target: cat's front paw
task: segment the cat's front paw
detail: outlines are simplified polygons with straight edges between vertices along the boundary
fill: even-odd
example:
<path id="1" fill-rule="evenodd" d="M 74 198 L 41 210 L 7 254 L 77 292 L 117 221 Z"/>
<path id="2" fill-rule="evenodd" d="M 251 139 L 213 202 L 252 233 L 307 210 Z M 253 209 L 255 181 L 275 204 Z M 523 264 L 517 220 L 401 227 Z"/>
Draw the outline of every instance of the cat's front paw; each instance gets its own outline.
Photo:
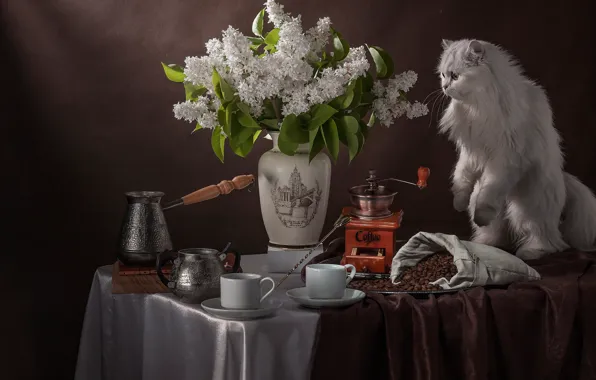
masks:
<path id="1" fill-rule="evenodd" d="M 459 212 L 463 212 L 467 210 L 470 202 L 470 195 L 466 193 L 460 192 L 456 193 L 454 193 L 453 204 L 454 209 Z"/>
<path id="2" fill-rule="evenodd" d="M 480 204 L 475 207 L 473 218 L 474 223 L 478 226 L 481 227 L 489 225 L 496 217 L 499 211 L 494 207 L 489 205 L 484 204 Z"/>

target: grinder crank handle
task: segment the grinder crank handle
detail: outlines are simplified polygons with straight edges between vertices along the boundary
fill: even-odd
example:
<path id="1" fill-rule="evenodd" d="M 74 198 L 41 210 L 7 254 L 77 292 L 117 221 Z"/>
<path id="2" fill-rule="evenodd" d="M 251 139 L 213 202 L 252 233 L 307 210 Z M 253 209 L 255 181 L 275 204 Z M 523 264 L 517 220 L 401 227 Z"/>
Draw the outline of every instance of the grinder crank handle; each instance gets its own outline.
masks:
<path id="1" fill-rule="evenodd" d="M 418 168 L 418 179 L 417 183 L 410 182 L 395 178 L 389 178 L 375 181 L 377 182 L 390 181 L 395 181 L 411 185 L 416 186 L 420 189 L 423 189 L 427 187 L 427 180 L 430 175 L 430 169 L 427 167 L 422 167 L 422 166 Z M 374 181 L 376 177 L 374 170 L 369 170 L 370 175 L 367 181 L 373 180 Z"/>
<path id="2" fill-rule="evenodd" d="M 240 190 L 245 188 L 254 183 L 255 180 L 254 175 L 241 175 L 235 177 L 231 180 L 224 180 L 216 185 L 212 185 L 202 188 L 171 202 L 165 204 L 162 209 L 165 210 L 181 205 L 189 205 L 201 202 L 215 198 L 221 195 L 226 195 L 230 193 L 234 190 Z"/>
<path id="3" fill-rule="evenodd" d="M 426 167 L 419 167 L 418 172 L 418 178 L 417 185 L 420 189 L 424 189 L 427 185 L 427 180 L 430 175 L 430 169 Z"/>

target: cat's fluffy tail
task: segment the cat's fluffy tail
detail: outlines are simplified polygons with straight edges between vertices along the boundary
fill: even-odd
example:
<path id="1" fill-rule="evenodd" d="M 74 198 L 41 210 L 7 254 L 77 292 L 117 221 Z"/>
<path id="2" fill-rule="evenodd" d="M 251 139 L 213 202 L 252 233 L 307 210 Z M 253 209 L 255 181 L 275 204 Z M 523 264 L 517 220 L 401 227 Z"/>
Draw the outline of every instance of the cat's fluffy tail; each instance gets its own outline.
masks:
<path id="1" fill-rule="evenodd" d="M 574 176 L 568 173 L 564 173 L 567 196 L 564 212 L 564 217 L 561 226 L 561 231 L 566 242 L 576 249 L 587 251 L 592 251 L 596 250 L 596 198 L 590 189 Z"/>

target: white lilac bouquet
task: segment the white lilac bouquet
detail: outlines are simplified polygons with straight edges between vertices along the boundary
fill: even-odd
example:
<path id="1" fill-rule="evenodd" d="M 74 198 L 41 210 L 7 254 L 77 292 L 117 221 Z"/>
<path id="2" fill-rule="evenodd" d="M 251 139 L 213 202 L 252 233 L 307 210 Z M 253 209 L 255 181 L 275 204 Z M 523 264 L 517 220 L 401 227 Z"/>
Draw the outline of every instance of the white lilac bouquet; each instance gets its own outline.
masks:
<path id="1" fill-rule="evenodd" d="M 206 44 L 207 55 L 200 57 L 186 57 L 185 66 L 161 64 L 169 80 L 185 84 L 186 101 L 174 105 L 174 117 L 197 123 L 193 132 L 202 129 L 212 129 L 211 145 L 218 158 L 223 162 L 226 139 L 234 153 L 245 158 L 262 131 L 279 132 L 278 146 L 284 154 L 293 155 L 300 144 L 309 144 L 311 161 L 325 147 L 333 159 L 337 160 L 340 142 L 348 147 L 350 161 L 361 151 L 369 129 L 377 122 L 388 127 L 400 116 L 405 115 L 410 119 L 428 114 L 428 107 L 418 102 L 410 103 L 405 95 L 417 80 L 417 74 L 411 70 L 393 77 L 394 66 L 391 57 L 380 47 L 369 45 L 352 48 L 332 26 L 329 18 L 321 18 L 313 28 L 303 31 L 300 15 L 293 17 L 284 11 L 284 7 L 273 0 L 267 0 L 265 8 L 258 13 L 252 24 L 253 37 L 246 36 L 231 26 L 224 31 L 221 39 L 210 39 Z M 367 52 L 372 58 L 376 71 L 375 80 L 371 74 Z M 265 14 L 274 28 L 265 33 Z"/>

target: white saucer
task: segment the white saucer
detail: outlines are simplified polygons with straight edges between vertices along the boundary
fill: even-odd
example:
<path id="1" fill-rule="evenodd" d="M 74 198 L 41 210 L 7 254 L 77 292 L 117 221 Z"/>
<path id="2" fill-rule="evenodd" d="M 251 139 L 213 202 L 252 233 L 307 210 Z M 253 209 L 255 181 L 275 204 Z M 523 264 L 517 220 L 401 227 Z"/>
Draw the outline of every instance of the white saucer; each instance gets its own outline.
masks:
<path id="1" fill-rule="evenodd" d="M 262 308 L 258 309 L 228 309 L 221 307 L 221 298 L 214 298 L 203 301 L 201 304 L 202 308 L 208 313 L 219 318 L 229 320 L 252 320 L 267 317 L 273 315 L 282 304 L 280 301 L 266 300 L 262 302 Z"/>
<path id="2" fill-rule="evenodd" d="M 345 307 L 356 303 L 365 298 L 365 293 L 359 290 L 346 288 L 344 296 L 338 299 L 313 299 L 307 296 L 307 287 L 302 287 L 289 290 L 285 293 L 289 298 L 303 306 L 312 308 L 329 307 Z"/>

